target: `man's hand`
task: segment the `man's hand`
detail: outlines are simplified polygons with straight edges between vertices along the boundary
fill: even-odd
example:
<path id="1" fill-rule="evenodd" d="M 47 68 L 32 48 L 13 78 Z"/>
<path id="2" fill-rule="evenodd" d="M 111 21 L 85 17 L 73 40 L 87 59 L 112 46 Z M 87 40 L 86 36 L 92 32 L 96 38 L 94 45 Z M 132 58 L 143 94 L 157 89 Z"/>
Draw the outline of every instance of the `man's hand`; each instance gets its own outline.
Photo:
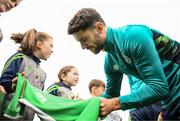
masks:
<path id="1" fill-rule="evenodd" d="M 7 94 L 7 93 L 4 88 L 4 87 L 0 85 L 0 93 L 2 93 Z"/>
<path id="2" fill-rule="evenodd" d="M 116 110 L 121 109 L 121 104 L 120 106 L 119 99 L 118 98 L 106 99 L 102 98 L 101 100 L 100 109 L 100 115 L 103 116 L 107 115 L 113 111 Z"/>
<path id="3" fill-rule="evenodd" d="M 160 114 L 158 116 L 158 120 L 156 121 L 163 121 L 162 111 L 161 113 L 160 111 Z"/>

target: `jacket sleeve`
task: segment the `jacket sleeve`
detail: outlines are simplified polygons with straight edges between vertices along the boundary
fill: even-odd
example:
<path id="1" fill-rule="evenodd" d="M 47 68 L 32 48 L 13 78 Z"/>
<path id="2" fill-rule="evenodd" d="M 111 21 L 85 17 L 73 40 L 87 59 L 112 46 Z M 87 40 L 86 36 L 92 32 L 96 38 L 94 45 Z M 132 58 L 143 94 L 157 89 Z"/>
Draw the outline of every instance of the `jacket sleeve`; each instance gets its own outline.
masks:
<path id="1" fill-rule="evenodd" d="M 8 61 L 11 60 L 11 57 L 6 63 L 4 67 L 5 69 L 4 71 L 4 68 L 1 76 L 0 79 L 0 85 L 3 85 L 7 93 L 11 93 L 13 92 L 12 87 L 12 79 L 16 77 L 16 73 L 17 73 L 20 67 L 21 63 L 23 59 L 24 58 L 17 58 L 11 62 L 12 61 Z"/>
<path id="2" fill-rule="evenodd" d="M 106 87 L 105 92 L 102 96 L 106 98 L 108 98 L 119 97 L 120 93 L 122 79 L 123 75 L 119 70 L 117 65 L 113 64 L 113 62 L 110 58 L 110 56 L 108 53 L 105 57 L 104 70 L 105 70 L 106 78 L 107 84 L 106 82 Z M 114 65 L 114 69 L 113 67 Z"/>
<path id="3" fill-rule="evenodd" d="M 152 34 L 147 28 L 145 29 L 138 29 L 140 30 L 135 32 L 127 38 L 127 41 L 129 41 L 129 45 L 128 50 L 130 50 L 131 56 L 135 64 L 135 66 L 139 74 L 138 76 L 142 78 L 141 79 L 145 84 L 142 88 L 128 95 L 118 97 L 121 103 L 121 105 L 123 110 L 147 105 L 163 99 L 167 96 L 169 90 L 168 89 L 168 85 L 163 69 L 161 62 L 155 47 L 153 40 Z M 130 48 L 131 45 L 131 50 Z"/>

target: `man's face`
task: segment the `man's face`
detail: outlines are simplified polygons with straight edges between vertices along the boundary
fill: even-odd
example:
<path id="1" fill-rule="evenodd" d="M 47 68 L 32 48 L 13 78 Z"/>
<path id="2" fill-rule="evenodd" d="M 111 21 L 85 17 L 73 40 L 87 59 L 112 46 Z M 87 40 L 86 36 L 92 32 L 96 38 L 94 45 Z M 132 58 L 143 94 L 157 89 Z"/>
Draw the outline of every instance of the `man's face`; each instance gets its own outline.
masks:
<path id="1" fill-rule="evenodd" d="M 6 12 L 17 6 L 21 1 L 22 0 L 0 0 L 0 12 Z"/>
<path id="2" fill-rule="evenodd" d="M 74 38 L 79 42 L 80 42 L 82 49 L 87 49 L 94 53 L 94 54 L 98 54 L 103 48 L 104 44 L 103 36 L 102 38 L 101 35 L 98 31 L 97 29 L 93 28 L 89 29 L 88 29 L 84 31 L 80 30 L 80 31 L 73 34 Z"/>

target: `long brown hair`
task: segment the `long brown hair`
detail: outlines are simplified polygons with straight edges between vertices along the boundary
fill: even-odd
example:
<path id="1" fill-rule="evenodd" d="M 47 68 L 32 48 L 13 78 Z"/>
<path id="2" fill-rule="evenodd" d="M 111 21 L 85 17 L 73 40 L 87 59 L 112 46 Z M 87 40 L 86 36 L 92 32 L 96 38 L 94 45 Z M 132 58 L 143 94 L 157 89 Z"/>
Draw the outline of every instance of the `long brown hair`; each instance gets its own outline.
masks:
<path id="1" fill-rule="evenodd" d="M 28 31 L 23 34 L 19 33 L 12 34 L 10 38 L 16 43 L 20 44 L 20 45 L 19 49 L 27 53 L 28 54 L 32 54 L 33 51 L 37 42 L 38 41 L 42 41 L 42 42 L 46 40 L 47 39 L 52 39 L 52 37 L 46 33 L 44 32 L 39 32 L 34 29 L 32 29 Z"/>

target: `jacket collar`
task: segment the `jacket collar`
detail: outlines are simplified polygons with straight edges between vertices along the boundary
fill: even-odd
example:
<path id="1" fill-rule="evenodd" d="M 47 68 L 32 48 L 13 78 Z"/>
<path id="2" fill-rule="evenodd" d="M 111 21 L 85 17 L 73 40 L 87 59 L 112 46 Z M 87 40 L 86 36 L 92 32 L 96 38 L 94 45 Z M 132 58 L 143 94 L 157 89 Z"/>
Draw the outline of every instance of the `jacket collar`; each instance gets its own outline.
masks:
<path id="1" fill-rule="evenodd" d="M 40 61 L 39 57 L 38 59 L 35 55 L 30 55 L 29 55 L 31 59 L 32 57 L 32 61 L 33 60 L 39 65 L 41 61 Z"/>
<path id="2" fill-rule="evenodd" d="M 36 56 L 32 54 L 28 54 L 22 51 L 18 51 L 18 53 L 22 53 L 30 57 L 35 63 L 39 65 L 41 61 L 40 60 L 40 59 L 36 57 Z"/>
<path id="3" fill-rule="evenodd" d="M 62 86 L 70 89 L 71 90 L 72 90 L 68 85 L 63 82 L 60 82 L 60 86 Z"/>
<path id="4" fill-rule="evenodd" d="M 113 46 L 115 45 L 114 42 L 113 33 L 113 29 L 109 27 L 108 27 L 107 31 L 106 38 L 104 46 L 104 50 L 107 52 L 111 52 L 109 53 L 113 52 L 115 47 Z"/>

